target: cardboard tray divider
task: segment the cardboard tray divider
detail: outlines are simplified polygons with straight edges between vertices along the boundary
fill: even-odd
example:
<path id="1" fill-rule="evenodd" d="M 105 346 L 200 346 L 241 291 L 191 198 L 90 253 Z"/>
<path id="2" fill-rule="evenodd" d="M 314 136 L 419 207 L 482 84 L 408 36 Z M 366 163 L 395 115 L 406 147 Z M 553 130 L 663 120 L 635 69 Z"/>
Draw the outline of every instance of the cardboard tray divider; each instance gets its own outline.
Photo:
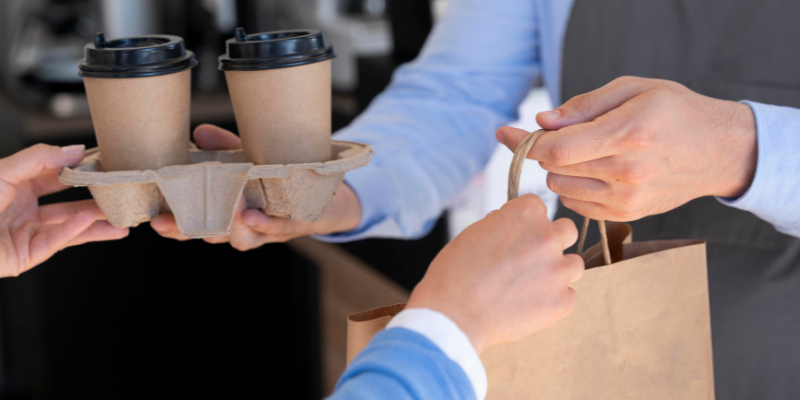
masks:
<path id="1" fill-rule="evenodd" d="M 372 147 L 358 142 L 332 141 L 332 160 L 325 162 L 282 165 L 255 165 L 245 161 L 242 150 L 228 150 L 212 151 L 192 149 L 190 153 L 190 164 L 167 166 L 157 170 L 104 172 L 101 167 L 99 149 L 90 149 L 81 163 L 73 168 L 64 168 L 59 174 L 60 182 L 73 186 L 87 186 L 110 223 L 117 228 L 135 227 L 161 213 L 170 212 L 174 214 L 179 228 L 187 237 L 204 237 L 228 234 L 240 196 L 244 193 L 247 207 L 262 209 L 269 215 L 313 222 L 324 212 L 342 181 L 345 172 L 369 164 Z"/>

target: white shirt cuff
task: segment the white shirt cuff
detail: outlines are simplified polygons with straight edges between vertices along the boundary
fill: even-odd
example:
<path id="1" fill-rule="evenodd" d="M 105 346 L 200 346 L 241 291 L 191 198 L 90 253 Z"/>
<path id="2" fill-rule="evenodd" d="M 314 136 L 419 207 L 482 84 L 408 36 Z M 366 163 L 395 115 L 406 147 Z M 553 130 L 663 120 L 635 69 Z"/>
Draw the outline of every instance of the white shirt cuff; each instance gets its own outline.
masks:
<path id="1" fill-rule="evenodd" d="M 444 352 L 448 357 L 462 368 L 468 377 L 473 387 L 477 400 L 485 400 L 488 384 L 486 372 L 478 354 L 466 334 L 451 320 L 439 312 L 423 308 L 406 309 L 395 316 L 387 325 L 386 329 L 401 327 L 413 331 L 426 337 Z"/>

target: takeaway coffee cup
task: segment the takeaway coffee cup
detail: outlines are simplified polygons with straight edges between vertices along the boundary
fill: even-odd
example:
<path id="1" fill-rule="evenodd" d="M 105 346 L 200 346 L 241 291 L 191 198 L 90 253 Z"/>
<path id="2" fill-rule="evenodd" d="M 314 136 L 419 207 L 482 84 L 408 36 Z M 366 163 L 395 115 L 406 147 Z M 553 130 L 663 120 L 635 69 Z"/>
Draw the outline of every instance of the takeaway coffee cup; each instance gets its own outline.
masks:
<path id="1" fill-rule="evenodd" d="M 167 35 L 153 35 L 118 39 L 106 41 L 102 33 L 98 33 L 95 42 L 85 45 L 85 58 L 78 63 L 78 75 L 83 77 L 101 157 L 101 167 L 106 171 L 144 170 L 189 163 L 191 68 L 198 64 L 193 53 L 185 49 L 182 37 Z"/>
<path id="2" fill-rule="evenodd" d="M 330 160 L 331 152 L 331 70 L 330 61 L 335 55 L 332 47 L 326 43 L 321 32 L 314 30 L 279 31 L 247 35 L 242 28 L 237 28 L 235 37 L 227 41 L 227 53 L 219 57 L 219 67 L 225 74 L 246 159 L 258 165 L 322 162 Z"/>

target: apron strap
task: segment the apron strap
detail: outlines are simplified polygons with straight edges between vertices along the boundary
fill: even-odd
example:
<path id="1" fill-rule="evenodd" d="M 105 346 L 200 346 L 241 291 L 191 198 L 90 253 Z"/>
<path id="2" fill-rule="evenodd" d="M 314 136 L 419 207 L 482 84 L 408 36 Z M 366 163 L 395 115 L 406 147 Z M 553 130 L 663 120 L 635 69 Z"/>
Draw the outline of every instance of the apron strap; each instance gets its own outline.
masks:
<path id="1" fill-rule="evenodd" d="M 508 191 L 508 201 L 513 200 L 519 196 L 519 185 L 523 166 L 527 155 L 533 146 L 543 134 L 550 131 L 541 129 L 533 132 L 520 142 L 514 154 L 509 172 Z M 598 226 L 600 231 L 603 255 L 605 265 L 610 265 L 611 261 L 606 229 L 605 220 L 598 220 Z M 577 251 L 579 255 L 582 253 L 590 219 L 585 217 L 580 236 Z"/>

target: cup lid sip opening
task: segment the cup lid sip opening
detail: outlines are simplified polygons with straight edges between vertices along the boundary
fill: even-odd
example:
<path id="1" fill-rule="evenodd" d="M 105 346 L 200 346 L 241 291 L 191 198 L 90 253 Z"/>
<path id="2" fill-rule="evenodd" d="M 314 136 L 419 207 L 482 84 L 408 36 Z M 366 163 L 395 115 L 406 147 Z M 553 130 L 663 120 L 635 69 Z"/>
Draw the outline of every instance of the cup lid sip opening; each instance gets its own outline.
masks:
<path id="1" fill-rule="evenodd" d="M 150 35 L 115 39 L 107 41 L 102 32 L 98 32 L 93 43 L 87 44 L 84 49 L 84 58 L 79 61 L 77 74 L 82 77 L 103 78 L 129 78 L 159 76 L 180 72 L 192 68 L 198 64 L 192 51 L 186 50 L 183 39 L 173 35 Z"/>
<path id="2" fill-rule="evenodd" d="M 288 30 L 259 33 L 247 35 L 243 28 L 237 28 L 234 37 L 226 41 L 227 52 L 219 57 L 219 69 L 225 71 L 255 71 L 300 66 L 330 60 L 336 56 L 333 47 L 326 43 L 323 33 L 318 30 Z"/>

